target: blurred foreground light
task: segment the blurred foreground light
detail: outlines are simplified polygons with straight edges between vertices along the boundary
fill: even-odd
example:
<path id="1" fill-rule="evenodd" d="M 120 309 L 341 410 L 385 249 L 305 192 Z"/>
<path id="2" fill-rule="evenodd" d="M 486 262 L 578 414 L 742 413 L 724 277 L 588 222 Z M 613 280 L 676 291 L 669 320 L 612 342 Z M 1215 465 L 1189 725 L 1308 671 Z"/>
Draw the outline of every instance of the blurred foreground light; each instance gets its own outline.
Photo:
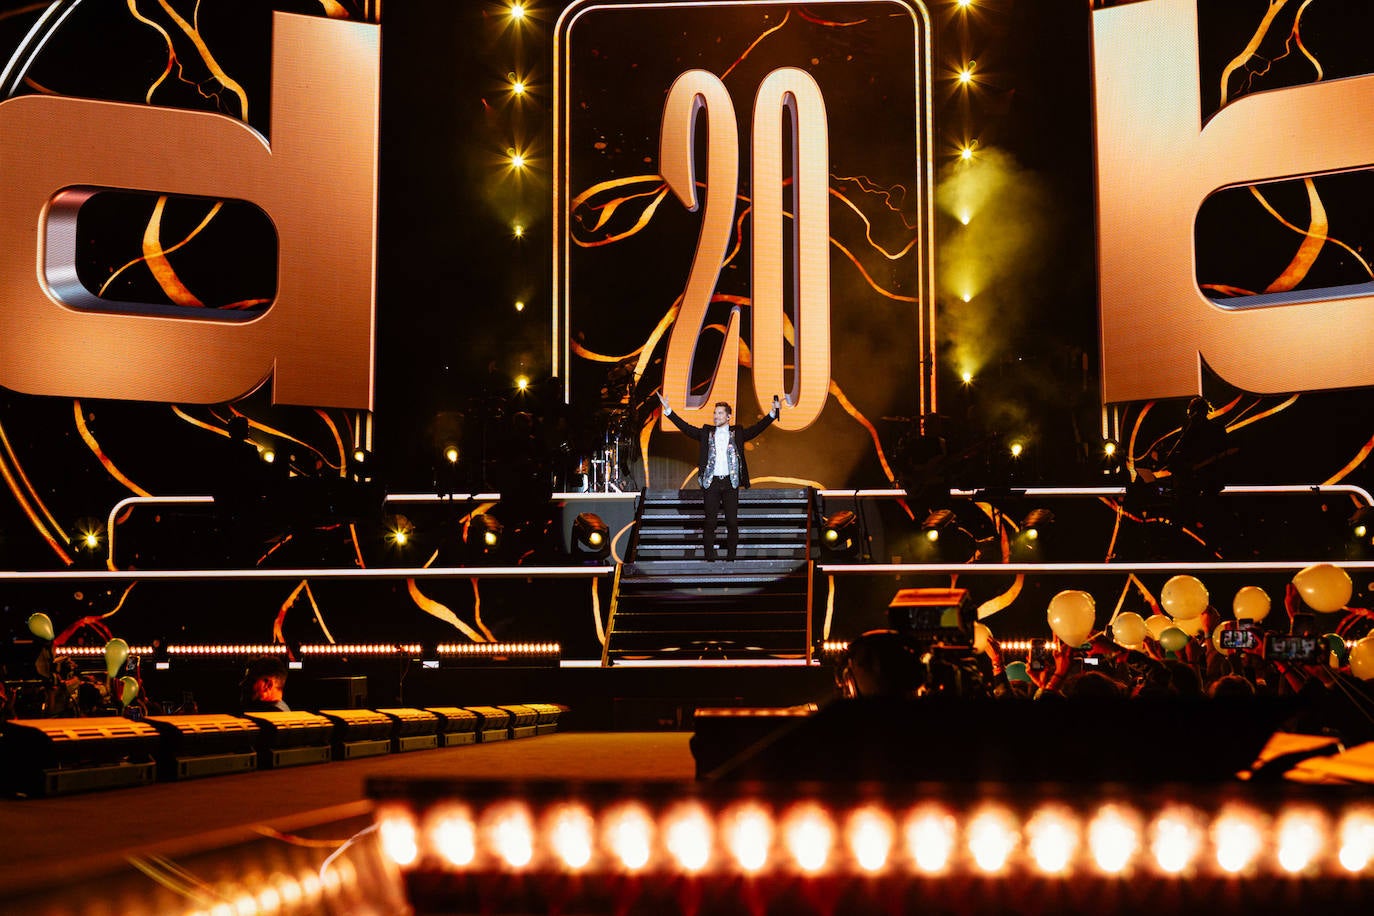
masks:
<path id="1" fill-rule="evenodd" d="M 379 816 L 378 832 L 383 851 L 397 866 L 408 867 L 416 861 L 419 851 L 415 823 L 408 814 L 402 811 L 388 811 Z"/>
<path id="2" fill-rule="evenodd" d="M 1057 875 L 1068 871 L 1076 854 L 1079 842 L 1079 827 L 1071 811 L 1059 808 L 1049 808 L 1038 811 L 1026 825 L 1029 851 L 1039 870 L 1046 874 Z"/>
<path id="3" fill-rule="evenodd" d="M 983 810 L 970 821 L 967 828 L 967 845 L 977 867 L 985 873 L 994 874 L 1004 869 L 1019 840 L 1017 825 L 1009 813 L 1002 809 L 989 807 Z"/>
<path id="4" fill-rule="evenodd" d="M 1218 866 L 1227 873 L 1236 874 L 1246 870 L 1254 864 L 1264 843 L 1263 823 L 1258 814 L 1250 810 L 1231 809 L 1221 813 L 1214 822 L 1211 829 L 1211 836 Z"/>
<path id="5" fill-rule="evenodd" d="M 782 831 L 785 845 L 799 868 L 805 872 L 815 872 L 825 867 L 829 857 L 834 838 L 834 829 L 830 818 L 824 809 L 814 803 L 803 803 L 788 813 L 783 822 Z"/>
<path id="6" fill-rule="evenodd" d="M 665 845 L 679 867 L 688 873 L 700 871 L 711 859 L 713 838 L 711 822 L 704 809 L 699 804 L 689 803 L 677 808 L 667 816 L 664 829 Z"/>
<path id="7" fill-rule="evenodd" d="M 511 4 L 509 8 L 509 15 L 512 20 L 516 21 L 520 21 L 524 19 L 526 15 L 526 8 L 524 4 L 517 2 Z"/>
<path id="8" fill-rule="evenodd" d="M 431 847 L 450 865 L 461 868 L 472 864 L 476 854 L 476 826 L 469 810 L 464 806 L 453 805 L 439 807 L 429 816 L 426 830 Z"/>
<path id="9" fill-rule="evenodd" d="M 582 805 L 564 805 L 555 810 L 548 826 L 549 844 L 565 866 L 572 870 L 580 870 L 588 865 L 593 855 L 595 823 L 590 813 Z"/>
<path id="10" fill-rule="evenodd" d="M 1346 815 L 1340 826 L 1340 847 L 1339 859 L 1343 868 L 1350 872 L 1359 872 L 1367 868 L 1374 856 L 1374 809 L 1363 809 Z"/>
<path id="11" fill-rule="evenodd" d="M 883 869 L 888 863 L 895 832 L 892 818 L 880 808 L 868 807 L 856 811 L 850 816 L 846 828 L 849 849 L 854 859 L 865 872 L 877 872 Z"/>
<path id="12" fill-rule="evenodd" d="M 487 844 L 503 863 L 513 869 L 522 869 L 532 862 L 534 845 L 534 830 L 528 809 L 521 803 L 513 802 L 496 808 L 485 816 L 485 832 Z"/>
<path id="13" fill-rule="evenodd" d="M 1189 810 L 1176 808 L 1165 811 L 1156 818 L 1151 827 L 1151 851 L 1160 870 L 1168 874 L 1180 874 L 1191 867 L 1202 846 L 1203 836 L 1195 814 Z"/>
<path id="14" fill-rule="evenodd" d="M 1088 844 L 1097 867 L 1107 874 L 1119 874 L 1127 869 L 1140 847 L 1140 824 L 1138 816 L 1132 811 L 1113 805 L 1107 805 L 1101 808 L 1088 826 Z"/>
<path id="15" fill-rule="evenodd" d="M 653 822 L 647 811 L 639 804 L 627 804 L 612 810 L 605 819 L 604 843 L 625 869 L 632 872 L 642 869 L 649 863 L 654 835 Z"/>
<path id="16" fill-rule="evenodd" d="M 1324 815 L 1315 810 L 1295 810 L 1284 814 L 1276 824 L 1277 859 L 1281 868 L 1292 875 L 1309 870 L 1323 852 L 1328 832 L 1328 825 Z"/>
<path id="17" fill-rule="evenodd" d="M 749 873 L 757 872 L 767 864 L 773 838 L 773 823 L 769 810 L 757 803 L 746 803 L 726 812 L 722 820 L 721 829 L 723 841 L 741 869 Z"/>

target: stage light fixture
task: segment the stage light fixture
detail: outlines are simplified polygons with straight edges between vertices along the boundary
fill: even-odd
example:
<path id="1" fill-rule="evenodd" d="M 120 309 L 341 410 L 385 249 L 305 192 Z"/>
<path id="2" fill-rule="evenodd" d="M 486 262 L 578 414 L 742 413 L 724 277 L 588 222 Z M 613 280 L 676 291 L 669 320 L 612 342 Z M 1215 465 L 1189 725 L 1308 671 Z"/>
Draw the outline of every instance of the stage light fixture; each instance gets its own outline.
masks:
<path id="1" fill-rule="evenodd" d="M 259 446 L 259 457 L 264 463 L 271 464 L 275 462 L 277 455 L 276 450 L 270 446 Z"/>
<path id="2" fill-rule="evenodd" d="M 598 514 L 585 512 L 578 515 L 574 520 L 572 527 L 573 550 L 577 556 L 585 559 L 602 560 L 610 554 L 611 540 L 608 526 Z"/>
<path id="3" fill-rule="evenodd" d="M 513 148 L 509 148 L 507 152 L 509 164 L 513 168 L 519 170 L 524 168 L 526 164 L 526 160 L 524 155 Z"/>
<path id="4" fill-rule="evenodd" d="M 520 3 L 512 3 L 509 8 L 509 15 L 512 20 L 518 22 L 524 19 L 527 11 L 525 6 Z"/>
<path id="5" fill-rule="evenodd" d="M 826 551 L 836 554 L 853 554 L 858 546 L 858 519 L 856 513 L 850 510 L 840 510 L 826 517 L 822 528 L 821 543 Z"/>
<path id="6" fill-rule="evenodd" d="M 971 221 L 971 214 L 966 210 L 960 212 L 958 215 L 958 219 L 962 225 L 967 226 Z"/>
<path id="7" fill-rule="evenodd" d="M 962 11 L 972 8 L 973 0 L 956 0 L 956 8 Z"/>
<path id="8" fill-rule="evenodd" d="M 519 300 L 514 303 L 515 310 L 518 312 L 523 312 L 526 305 L 524 301 L 519 301 Z"/>
<path id="9" fill-rule="evenodd" d="M 960 149 L 960 159 L 965 162 L 970 162 L 973 158 L 973 149 L 971 145 L 966 145 Z"/>
<path id="10" fill-rule="evenodd" d="M 1369 536 L 1374 529 L 1374 506 L 1365 506 L 1358 509 L 1350 516 L 1348 523 L 1352 536 L 1358 540 L 1362 540 Z"/>
<path id="11" fill-rule="evenodd" d="M 499 520 L 485 513 L 479 513 L 470 519 L 464 535 L 464 542 L 471 556 L 483 558 L 493 555 L 500 547 L 503 531 L 503 525 Z"/>
<path id="12" fill-rule="evenodd" d="M 957 79 L 961 86 L 969 86 L 973 81 L 973 74 L 976 64 L 971 61 L 966 65 L 957 71 Z"/>
<path id="13" fill-rule="evenodd" d="M 938 541 L 941 536 L 941 532 L 949 527 L 956 520 L 953 510 L 945 508 L 931 511 L 922 524 L 922 530 L 929 541 Z"/>
<path id="14" fill-rule="evenodd" d="M 514 224 L 512 228 L 514 237 L 518 239 L 523 238 L 525 230 L 524 226 L 520 224 Z"/>
<path id="15" fill-rule="evenodd" d="M 1045 529 L 1052 525 L 1055 519 L 1053 511 L 1042 508 L 1038 508 L 1030 511 L 1021 522 L 1021 536 L 1027 540 L 1033 541 L 1038 539 Z"/>
<path id="16" fill-rule="evenodd" d="M 962 383 L 969 386 L 973 381 L 973 374 L 969 371 L 965 370 L 961 375 Z"/>
<path id="17" fill-rule="evenodd" d="M 1009 450 L 1013 459 L 1019 459 L 1024 451 L 1024 444 L 1018 441 L 1016 441 L 1011 443 Z"/>
<path id="18" fill-rule="evenodd" d="M 386 521 L 386 533 L 385 537 L 388 543 L 399 549 L 406 547 L 414 533 L 414 526 L 405 516 L 394 516 Z"/>
<path id="19" fill-rule="evenodd" d="M 520 391 L 526 391 L 530 385 L 530 381 L 528 377 L 524 375 L 516 376 L 515 382 L 516 388 Z"/>
<path id="20" fill-rule="evenodd" d="M 1104 456 L 1108 458 L 1113 458 L 1116 454 L 1118 446 L 1116 442 L 1109 439 L 1104 442 L 1103 449 Z"/>
<path id="21" fill-rule="evenodd" d="M 511 84 L 511 90 L 513 95 L 522 96 L 526 93 L 526 83 L 522 80 L 514 79 Z"/>
<path id="22" fill-rule="evenodd" d="M 450 464 L 455 464 L 459 461 L 460 453 L 458 446 L 453 444 L 447 444 L 443 451 L 443 458 Z"/>

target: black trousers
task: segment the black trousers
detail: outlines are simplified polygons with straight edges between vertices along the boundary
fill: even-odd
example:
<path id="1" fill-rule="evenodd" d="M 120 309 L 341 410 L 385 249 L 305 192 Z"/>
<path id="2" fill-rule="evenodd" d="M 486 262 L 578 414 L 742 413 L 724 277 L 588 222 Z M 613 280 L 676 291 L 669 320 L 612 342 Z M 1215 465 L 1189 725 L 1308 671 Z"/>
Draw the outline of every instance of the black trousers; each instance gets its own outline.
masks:
<path id="1" fill-rule="evenodd" d="M 706 560 L 715 559 L 715 535 L 717 515 L 723 502 L 724 507 L 727 533 L 727 558 L 734 559 L 736 555 L 738 542 L 738 518 L 739 490 L 731 484 L 730 477 L 715 477 L 704 491 L 704 549 Z"/>

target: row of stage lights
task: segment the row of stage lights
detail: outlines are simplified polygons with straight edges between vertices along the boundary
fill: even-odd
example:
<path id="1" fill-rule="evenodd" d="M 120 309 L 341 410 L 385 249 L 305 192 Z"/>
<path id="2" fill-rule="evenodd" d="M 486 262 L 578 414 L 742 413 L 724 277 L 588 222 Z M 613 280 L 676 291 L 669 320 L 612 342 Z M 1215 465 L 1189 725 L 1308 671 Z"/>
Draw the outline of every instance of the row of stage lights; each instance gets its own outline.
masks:
<path id="1" fill-rule="evenodd" d="M 482 656 L 561 657 L 561 644 L 554 642 L 490 642 L 486 643 L 441 643 L 434 649 L 439 656 L 469 657 Z M 297 654 L 301 656 L 382 656 L 403 655 L 417 658 L 424 650 L 421 644 L 358 643 L 354 644 L 305 644 L 298 647 Z M 193 645 L 169 645 L 165 653 L 170 656 L 223 656 L 286 655 L 290 652 L 285 644 L 197 644 Z M 71 647 L 55 647 L 55 655 L 78 657 L 103 657 L 106 651 L 104 647 L 83 646 Z M 151 646 L 129 646 L 129 655 L 153 655 L 157 650 Z"/>
<path id="2" fill-rule="evenodd" d="M 1369 879 L 1374 861 L 1374 806 L 1365 804 L 1334 811 L 1303 803 L 1282 806 L 1273 817 L 1250 805 L 1227 804 L 1211 812 L 1171 801 L 1147 811 L 1134 804 L 1108 802 L 1086 811 L 1055 803 L 1020 811 L 996 802 L 979 803 L 962 812 L 933 802 L 906 809 L 875 802 L 840 808 L 808 799 L 777 807 L 765 800 L 741 799 L 716 808 L 698 801 L 670 803 L 658 811 L 639 801 L 612 802 L 601 809 L 572 798 L 539 806 L 517 798 L 485 804 L 441 802 L 417 810 L 391 801 L 378 808 L 377 823 L 384 853 L 403 869 L 449 872 L 729 875 L 1013 876 L 1021 874 L 1067 876 L 1084 871 L 1110 876 L 1152 874 L 1167 878 L 1347 875 Z"/>

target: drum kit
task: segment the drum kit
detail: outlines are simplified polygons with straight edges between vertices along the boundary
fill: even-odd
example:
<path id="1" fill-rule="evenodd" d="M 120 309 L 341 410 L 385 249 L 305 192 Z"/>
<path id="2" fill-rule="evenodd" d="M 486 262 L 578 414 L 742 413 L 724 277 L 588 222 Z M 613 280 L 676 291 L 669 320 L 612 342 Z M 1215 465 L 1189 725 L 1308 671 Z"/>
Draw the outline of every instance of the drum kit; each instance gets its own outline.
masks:
<path id="1" fill-rule="evenodd" d="M 632 413 L 623 407 L 598 412 L 594 444 L 588 453 L 576 456 L 566 482 L 567 492 L 594 492 L 609 493 L 632 492 L 638 489 L 629 470 L 634 454 L 635 440 Z"/>

